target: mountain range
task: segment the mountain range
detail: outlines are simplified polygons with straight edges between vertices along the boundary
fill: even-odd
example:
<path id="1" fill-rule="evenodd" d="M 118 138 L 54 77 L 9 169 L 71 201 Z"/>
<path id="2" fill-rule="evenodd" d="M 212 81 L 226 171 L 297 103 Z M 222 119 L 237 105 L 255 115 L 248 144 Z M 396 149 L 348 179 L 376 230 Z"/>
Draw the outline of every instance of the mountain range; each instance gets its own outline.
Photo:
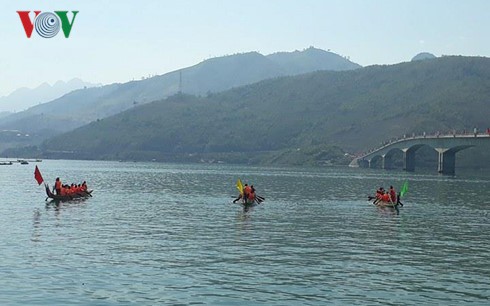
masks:
<path id="1" fill-rule="evenodd" d="M 308 151 L 320 160 L 330 153 L 324 145 L 335 146 L 350 153 L 354 153 L 378 146 L 382 141 L 407 134 L 472 130 L 475 126 L 484 129 L 488 127 L 490 86 L 490 58 L 448 56 L 440 58 L 383 66 L 373 66 L 347 71 L 317 71 L 301 75 L 275 78 L 221 92 L 199 97 L 185 94 L 181 94 L 130 109 L 113 116 L 93 122 L 68 133 L 47 140 L 38 149 L 38 153 L 47 156 L 56 156 L 55 152 L 70 152 L 72 158 L 156 160 L 192 160 L 205 156 L 233 161 L 239 160 L 250 162 L 245 155 L 269 154 L 264 159 L 280 161 L 293 151 L 299 152 Z"/>
<path id="2" fill-rule="evenodd" d="M 0 97 L 0 112 L 17 112 L 28 109 L 33 106 L 51 101 L 64 95 L 65 94 L 77 89 L 99 86 L 101 84 L 94 84 L 87 82 L 85 82 L 78 78 L 75 78 L 67 82 L 59 81 L 52 85 L 47 83 L 43 83 L 37 87 L 32 89 L 28 88 L 20 88 L 14 91 L 10 95 Z"/>
<path id="3" fill-rule="evenodd" d="M 209 59 L 190 67 L 142 80 L 130 82 L 76 90 L 50 102 L 32 107 L 25 111 L 0 118 L 0 130 L 17 130 L 30 135 L 30 144 L 38 144 L 45 139 L 74 129 L 96 120 L 102 119 L 143 104 L 171 96 L 180 92 L 195 95 L 205 95 L 280 76 L 293 75 L 320 70 L 344 70 L 357 69 L 362 66 L 351 62 L 347 59 L 333 53 L 311 47 L 301 51 L 276 53 L 266 56 L 256 52 L 252 52 L 232 55 Z M 4 144 L 3 148 L 15 146 L 15 143 Z"/>

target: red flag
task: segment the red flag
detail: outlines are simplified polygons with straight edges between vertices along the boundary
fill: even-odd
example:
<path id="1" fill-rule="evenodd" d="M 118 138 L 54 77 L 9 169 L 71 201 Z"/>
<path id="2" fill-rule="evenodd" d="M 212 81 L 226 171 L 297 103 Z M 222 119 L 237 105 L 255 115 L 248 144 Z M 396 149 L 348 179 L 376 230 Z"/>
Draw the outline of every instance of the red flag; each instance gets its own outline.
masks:
<path id="1" fill-rule="evenodd" d="M 37 166 L 38 165 L 36 165 L 34 173 L 34 178 L 35 178 L 39 185 L 44 181 L 42 176 Z"/>

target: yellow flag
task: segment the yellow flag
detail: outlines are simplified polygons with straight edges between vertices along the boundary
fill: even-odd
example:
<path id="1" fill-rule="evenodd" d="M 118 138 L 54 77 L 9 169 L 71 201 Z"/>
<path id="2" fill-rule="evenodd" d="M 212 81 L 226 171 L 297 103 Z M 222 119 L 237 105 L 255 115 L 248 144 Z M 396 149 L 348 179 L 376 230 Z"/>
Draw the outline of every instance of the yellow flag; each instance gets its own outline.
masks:
<path id="1" fill-rule="evenodd" d="M 236 185 L 236 186 L 239 191 L 242 196 L 243 194 L 243 187 L 242 183 L 240 179 L 238 179 Z"/>

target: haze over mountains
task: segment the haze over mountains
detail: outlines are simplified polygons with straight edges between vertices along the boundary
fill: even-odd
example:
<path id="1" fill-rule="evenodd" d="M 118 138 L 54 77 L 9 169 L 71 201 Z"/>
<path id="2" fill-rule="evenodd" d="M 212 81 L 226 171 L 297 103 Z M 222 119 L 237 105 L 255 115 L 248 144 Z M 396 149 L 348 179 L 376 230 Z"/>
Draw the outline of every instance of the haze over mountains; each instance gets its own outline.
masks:
<path id="1" fill-rule="evenodd" d="M 391 138 L 412 133 L 428 133 L 472 130 L 475 126 L 482 130 L 490 126 L 490 59 L 477 57 L 461 57 L 453 56 L 421 61 L 416 61 L 387 66 L 374 66 L 348 71 L 319 71 L 296 76 L 276 78 L 202 97 L 178 95 L 135 108 L 88 125 L 46 141 L 41 147 L 41 153 L 71 152 L 73 158 L 159 160 L 194 160 L 200 156 L 211 156 L 233 160 L 248 160 L 242 154 L 266 152 L 272 153 L 272 160 L 284 160 L 284 150 L 309 150 L 315 154 L 315 158 L 325 158 L 328 149 L 314 149 L 323 145 L 334 145 L 353 153 L 365 150 Z"/>
<path id="2" fill-rule="evenodd" d="M 99 86 L 101 84 L 94 84 L 80 80 L 82 79 L 75 78 L 67 82 L 59 81 L 52 85 L 44 83 L 33 89 L 27 88 L 20 88 L 16 90 L 8 95 L 0 97 L 0 112 L 16 112 L 24 110 L 33 106 L 51 101 L 64 95 L 74 90 L 89 87 Z"/>
<path id="3" fill-rule="evenodd" d="M 36 144 L 49 137 L 66 132 L 95 120 L 105 118 L 131 108 L 176 94 L 181 91 L 187 94 L 203 95 L 257 82 L 265 79 L 319 70 L 341 70 L 356 69 L 361 67 L 345 58 L 330 52 L 311 47 L 302 51 L 276 53 L 268 56 L 262 55 L 256 52 L 252 52 L 215 58 L 204 61 L 194 66 L 143 80 L 105 86 L 75 90 L 51 102 L 39 105 L 22 112 L 16 113 L 0 119 L 0 130 L 17 130 L 30 135 L 32 144 Z M 2 147 L 15 145 L 14 143 L 6 144 Z"/>

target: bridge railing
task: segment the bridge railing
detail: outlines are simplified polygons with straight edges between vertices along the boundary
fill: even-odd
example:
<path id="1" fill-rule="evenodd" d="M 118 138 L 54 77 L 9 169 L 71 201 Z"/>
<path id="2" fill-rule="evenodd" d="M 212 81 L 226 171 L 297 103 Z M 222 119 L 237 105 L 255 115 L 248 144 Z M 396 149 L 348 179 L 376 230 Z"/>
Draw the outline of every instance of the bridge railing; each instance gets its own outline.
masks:
<path id="1" fill-rule="evenodd" d="M 464 131 L 462 133 L 458 133 L 455 131 L 447 133 L 442 133 L 438 132 L 430 134 L 426 134 L 425 132 L 421 134 L 416 134 L 414 133 L 410 135 L 404 135 L 401 137 L 391 139 L 387 141 L 381 143 L 381 146 L 372 148 L 369 150 L 355 155 L 355 158 L 358 159 L 362 158 L 393 144 L 402 142 L 407 140 L 418 139 L 426 139 L 449 138 L 471 138 L 490 137 L 490 128 L 484 132 L 480 132 L 472 133 Z"/>

